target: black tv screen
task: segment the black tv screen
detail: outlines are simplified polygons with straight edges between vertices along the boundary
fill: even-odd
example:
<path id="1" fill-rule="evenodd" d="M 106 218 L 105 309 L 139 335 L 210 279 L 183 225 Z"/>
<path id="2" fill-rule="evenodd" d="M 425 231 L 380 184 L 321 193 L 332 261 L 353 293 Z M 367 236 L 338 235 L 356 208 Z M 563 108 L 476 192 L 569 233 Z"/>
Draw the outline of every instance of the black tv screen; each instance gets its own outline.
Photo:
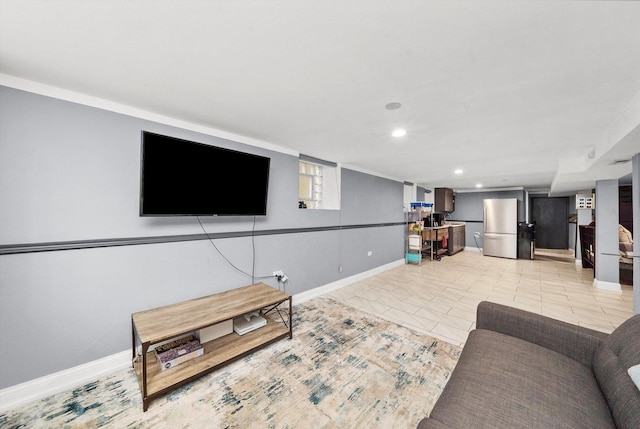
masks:
<path id="1" fill-rule="evenodd" d="M 266 215 L 270 158 L 143 131 L 142 135 L 141 156 L 140 216 L 206 216 L 210 215 L 227 216 Z"/>

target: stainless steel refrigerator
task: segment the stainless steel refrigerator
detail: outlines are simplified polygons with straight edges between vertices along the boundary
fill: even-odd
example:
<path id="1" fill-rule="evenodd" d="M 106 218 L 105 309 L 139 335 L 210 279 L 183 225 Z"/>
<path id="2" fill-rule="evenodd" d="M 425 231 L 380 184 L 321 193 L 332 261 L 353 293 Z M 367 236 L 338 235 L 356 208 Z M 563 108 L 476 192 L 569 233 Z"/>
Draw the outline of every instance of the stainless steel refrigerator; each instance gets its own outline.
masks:
<path id="1" fill-rule="evenodd" d="M 508 199 L 484 199 L 484 206 L 483 247 L 483 254 L 486 256 L 492 256 L 515 259 L 517 258 L 518 201 L 515 197 Z"/>

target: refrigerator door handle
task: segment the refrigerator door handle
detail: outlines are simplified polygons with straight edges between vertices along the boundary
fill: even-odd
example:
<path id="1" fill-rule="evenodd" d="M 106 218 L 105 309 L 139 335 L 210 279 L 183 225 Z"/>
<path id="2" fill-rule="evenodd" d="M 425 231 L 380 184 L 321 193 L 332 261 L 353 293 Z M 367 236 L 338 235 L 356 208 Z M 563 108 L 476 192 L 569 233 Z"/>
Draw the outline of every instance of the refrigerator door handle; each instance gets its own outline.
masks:
<path id="1" fill-rule="evenodd" d="M 487 213 L 487 209 L 485 205 L 484 209 L 483 218 L 483 233 L 486 233 L 486 227 Z"/>

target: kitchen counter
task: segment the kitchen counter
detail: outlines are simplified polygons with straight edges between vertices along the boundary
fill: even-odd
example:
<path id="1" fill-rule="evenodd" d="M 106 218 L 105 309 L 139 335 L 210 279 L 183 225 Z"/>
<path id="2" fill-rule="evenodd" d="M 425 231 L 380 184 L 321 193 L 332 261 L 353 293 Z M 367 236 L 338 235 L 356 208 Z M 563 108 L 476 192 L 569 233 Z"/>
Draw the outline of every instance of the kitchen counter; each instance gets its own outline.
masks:
<path id="1" fill-rule="evenodd" d="M 442 254 L 446 253 L 450 256 L 463 250 L 465 246 L 465 222 L 447 222 L 443 225 L 432 227 L 425 227 L 422 232 L 423 240 L 432 242 L 436 250 L 436 254 Z"/>
<path id="2" fill-rule="evenodd" d="M 463 227 L 465 226 L 465 222 L 447 222 L 443 225 L 442 225 L 434 227 L 424 227 L 424 230 L 436 230 L 443 229 L 451 227 Z"/>
<path id="3" fill-rule="evenodd" d="M 448 248 L 448 255 L 450 256 L 463 250 L 466 245 L 466 235 L 465 222 L 450 222 L 448 228 L 449 226 L 449 234 L 447 246 Z"/>
<path id="4" fill-rule="evenodd" d="M 449 225 L 442 225 L 444 226 L 430 227 L 426 227 L 422 230 L 422 234 L 423 240 L 428 241 L 442 241 L 444 237 L 448 237 L 449 233 Z"/>

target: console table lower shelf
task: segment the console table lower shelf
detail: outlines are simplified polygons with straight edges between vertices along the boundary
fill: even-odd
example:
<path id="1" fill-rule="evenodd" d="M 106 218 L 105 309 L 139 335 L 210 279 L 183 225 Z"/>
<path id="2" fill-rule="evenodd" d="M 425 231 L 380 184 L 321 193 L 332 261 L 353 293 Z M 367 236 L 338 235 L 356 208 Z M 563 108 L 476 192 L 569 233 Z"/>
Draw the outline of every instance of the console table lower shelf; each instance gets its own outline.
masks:
<path id="1" fill-rule="evenodd" d="M 133 367 L 136 373 L 143 399 L 143 411 L 147 410 L 152 400 L 259 349 L 286 337 L 292 338 L 292 317 L 291 296 L 264 284 L 260 283 L 220 294 L 150 310 L 132 315 Z M 267 321 L 265 326 L 242 335 L 232 333 L 202 344 L 204 351 L 203 355 L 163 371 L 153 351 L 149 351 L 150 346 L 164 340 L 168 339 L 168 335 L 157 336 L 156 339 L 146 341 L 141 338 L 139 326 L 136 325 L 136 315 L 148 315 L 152 313 L 155 317 L 148 319 L 138 316 L 138 324 L 150 327 L 162 320 L 162 325 L 171 326 L 170 322 L 171 314 L 182 314 L 177 320 L 177 325 L 170 332 L 175 336 L 206 327 L 224 320 L 230 319 L 258 310 Z M 180 313 L 188 308 L 194 310 L 194 305 L 207 309 L 213 314 L 209 320 L 198 320 L 197 314 L 193 319 L 186 316 L 192 313 Z M 284 317 L 278 306 L 288 301 L 288 317 Z M 220 305 L 220 312 L 209 306 L 213 303 Z M 185 320 L 194 320 L 199 323 L 195 329 L 193 323 L 186 323 Z M 139 344 L 140 351 L 135 350 Z M 261 295 L 265 300 L 260 300 Z"/>

